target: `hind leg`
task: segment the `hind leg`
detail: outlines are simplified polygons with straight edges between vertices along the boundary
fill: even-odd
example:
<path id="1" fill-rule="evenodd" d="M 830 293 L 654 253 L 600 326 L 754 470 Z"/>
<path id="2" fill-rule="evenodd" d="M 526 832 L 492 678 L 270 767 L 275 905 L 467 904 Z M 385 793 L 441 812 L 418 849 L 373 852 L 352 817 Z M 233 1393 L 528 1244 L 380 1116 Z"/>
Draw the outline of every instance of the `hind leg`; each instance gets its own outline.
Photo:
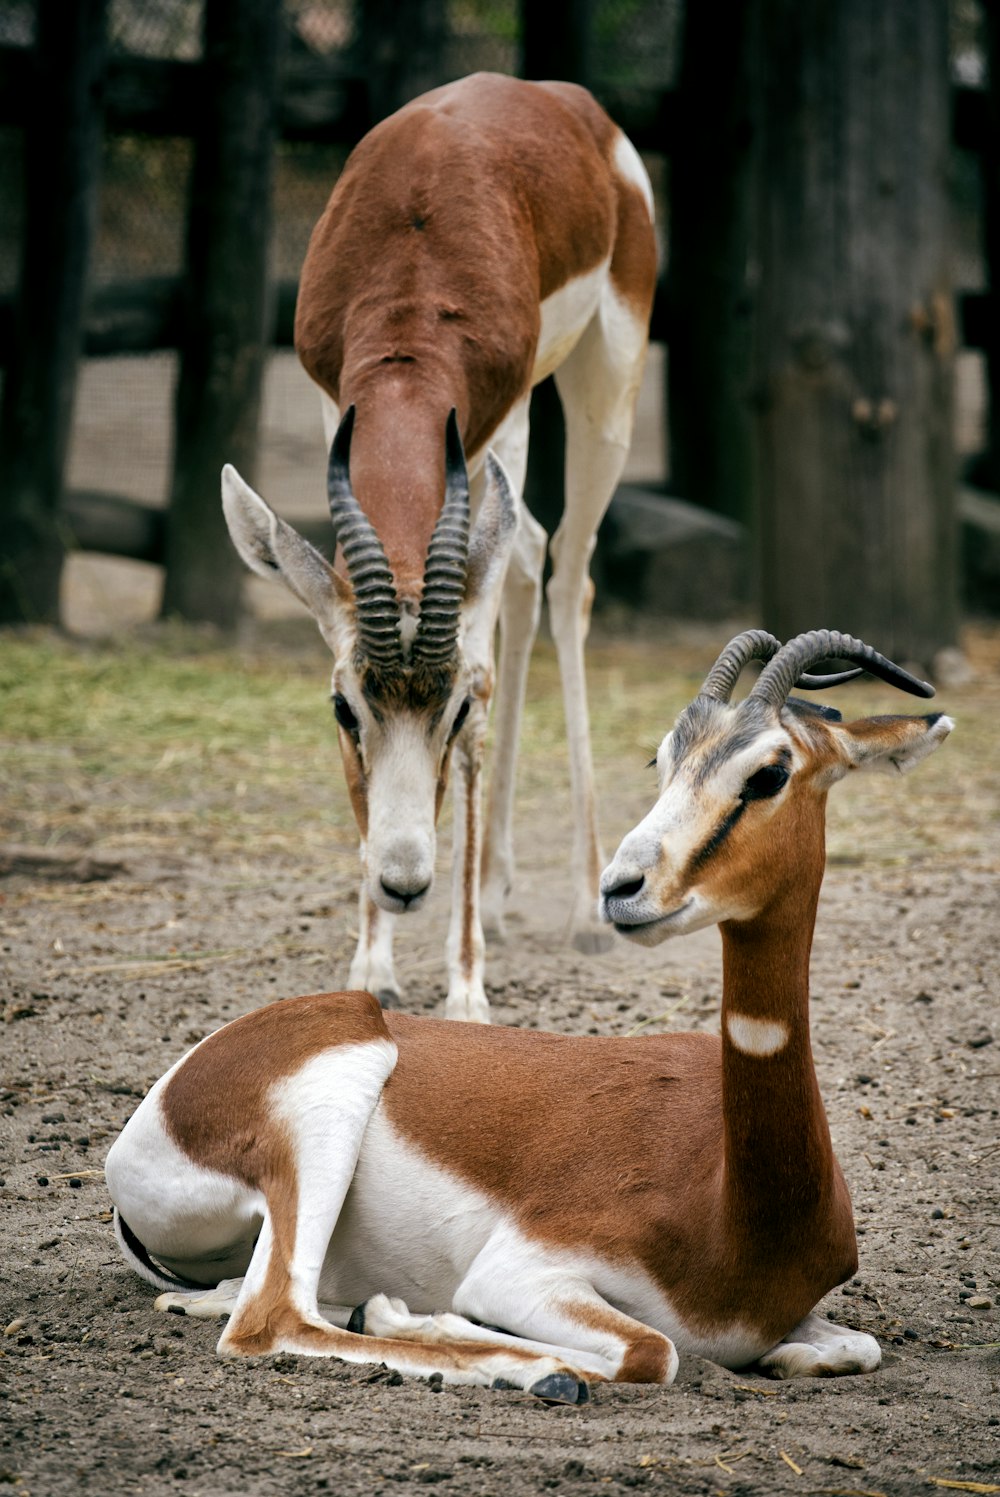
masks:
<path id="1" fill-rule="evenodd" d="M 481 901 L 482 925 L 487 938 L 503 939 L 503 908 L 513 880 L 514 868 L 512 833 L 516 759 L 529 662 L 540 616 L 542 575 L 547 538 L 544 528 L 533 518 L 521 502 L 518 511 L 518 527 L 500 604 L 498 672 L 493 713 L 494 743 L 484 837 Z M 512 412 L 492 444 L 518 496 L 523 493 L 528 441 L 528 406 L 526 401 Z"/>
<path id="2" fill-rule="evenodd" d="M 573 819 L 572 869 L 575 883 L 570 929 L 573 945 L 586 953 L 607 949 L 613 937 L 597 918 L 598 881 L 603 862 L 598 835 L 583 649 L 588 632 L 594 587 L 588 572 L 597 530 L 619 481 L 628 452 L 647 344 L 646 324 L 608 284 L 600 307 L 573 352 L 555 375 L 566 421 L 566 501 L 563 519 L 550 545 L 553 569 L 547 590 L 551 627 L 560 667 L 568 741 Z"/>
<path id="3" fill-rule="evenodd" d="M 244 1278 L 224 1279 L 212 1289 L 185 1291 L 169 1291 L 160 1295 L 153 1304 L 156 1311 L 185 1315 L 195 1318 L 229 1318 L 235 1309 L 244 1283 Z M 319 1307 L 322 1319 L 345 1330 L 354 1312 L 351 1307 L 320 1303 Z"/>

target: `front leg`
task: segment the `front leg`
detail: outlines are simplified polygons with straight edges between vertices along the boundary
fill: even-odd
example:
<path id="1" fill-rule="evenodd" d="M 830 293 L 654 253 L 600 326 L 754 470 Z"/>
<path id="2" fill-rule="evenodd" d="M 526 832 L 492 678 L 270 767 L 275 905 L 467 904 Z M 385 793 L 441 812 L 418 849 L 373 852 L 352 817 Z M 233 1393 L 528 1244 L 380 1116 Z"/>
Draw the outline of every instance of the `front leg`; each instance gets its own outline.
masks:
<path id="1" fill-rule="evenodd" d="M 876 1340 L 868 1334 L 837 1325 L 811 1312 L 783 1340 L 758 1360 L 753 1366 L 773 1378 L 787 1378 L 809 1376 L 835 1376 L 872 1372 L 881 1363 L 881 1350 Z"/>
<path id="2" fill-rule="evenodd" d="M 363 843 L 361 849 L 362 873 L 358 910 L 359 937 L 357 947 L 349 969 L 348 986 L 354 990 L 364 990 L 373 993 L 383 1008 L 399 1008 L 401 992 L 394 970 L 393 953 L 394 915 L 379 908 L 370 898 L 365 860 L 365 848 Z"/>
<path id="3" fill-rule="evenodd" d="M 447 949 L 449 984 L 445 1012 L 446 1018 L 490 1023 L 490 1013 L 483 982 L 484 960 L 484 942 L 480 912 L 481 800 L 481 770 L 486 714 L 476 711 L 476 722 L 470 722 L 460 735 L 454 748 L 452 897 Z"/>
<path id="4" fill-rule="evenodd" d="M 586 1267 L 577 1268 L 562 1255 L 546 1251 L 517 1232 L 501 1227 L 479 1253 L 453 1296 L 453 1309 L 462 1317 L 504 1328 L 505 1332 L 543 1346 L 558 1347 L 565 1361 L 586 1371 L 599 1367 L 601 1376 L 611 1381 L 671 1384 L 676 1376 L 679 1356 L 668 1336 L 616 1309 L 589 1280 Z"/>

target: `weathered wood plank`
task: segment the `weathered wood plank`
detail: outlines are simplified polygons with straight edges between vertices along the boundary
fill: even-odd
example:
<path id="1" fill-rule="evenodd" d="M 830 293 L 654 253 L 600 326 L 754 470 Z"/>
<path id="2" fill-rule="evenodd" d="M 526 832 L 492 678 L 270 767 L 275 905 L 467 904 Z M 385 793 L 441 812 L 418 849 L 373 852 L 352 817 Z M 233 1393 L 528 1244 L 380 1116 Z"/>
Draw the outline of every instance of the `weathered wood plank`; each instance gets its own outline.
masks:
<path id="1" fill-rule="evenodd" d="M 231 625 L 238 611 L 243 568 L 228 538 L 218 493 L 221 461 L 234 462 L 252 483 L 256 461 L 260 392 L 267 331 L 267 257 L 270 233 L 276 99 L 281 31 L 281 0 L 205 0 L 204 63 L 208 80 L 206 133 L 197 142 L 188 215 L 185 328 L 175 410 L 176 443 L 167 535 L 163 613 Z"/>
<path id="2" fill-rule="evenodd" d="M 762 0 L 758 45 L 760 138 L 756 260 L 759 268 L 755 384 L 761 599 L 765 624 L 782 638 L 819 625 L 858 634 L 895 657 L 931 668 L 936 651 L 955 642 L 957 619 L 952 374 L 957 339 L 948 242 L 949 102 L 947 12 L 934 0 L 873 7 L 865 0 Z"/>
<path id="3" fill-rule="evenodd" d="M 101 115 L 97 102 L 105 48 L 105 0 L 79 0 L 68 8 L 59 0 L 39 0 L 26 147 L 27 197 L 21 271 L 0 422 L 0 454 L 3 557 L 0 566 L 0 623 L 24 621 L 58 622 L 63 548 L 59 511 L 81 340 L 83 309 L 98 186 Z"/>

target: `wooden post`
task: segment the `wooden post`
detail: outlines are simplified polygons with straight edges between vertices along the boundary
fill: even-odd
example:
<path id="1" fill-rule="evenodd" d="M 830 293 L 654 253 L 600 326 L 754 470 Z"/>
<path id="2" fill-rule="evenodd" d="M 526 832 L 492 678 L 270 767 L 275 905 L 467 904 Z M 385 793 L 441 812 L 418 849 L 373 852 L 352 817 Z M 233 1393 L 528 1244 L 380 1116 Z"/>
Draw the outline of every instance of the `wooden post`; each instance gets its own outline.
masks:
<path id="1" fill-rule="evenodd" d="M 0 425 L 0 502 L 3 536 L 0 552 L 0 622 L 58 622 L 60 580 L 65 548 L 59 517 L 65 462 L 74 400 L 90 251 L 98 190 L 101 131 L 100 85 L 104 63 L 106 0 L 38 0 L 34 82 L 25 151 L 27 202 L 12 355 L 7 371 Z"/>
<path id="2" fill-rule="evenodd" d="M 988 395 L 986 449 L 977 465 L 976 481 L 996 493 L 1000 492 L 1000 0 L 984 0 L 983 10 L 987 55 L 988 79 L 985 138 L 980 142 L 983 192 L 983 236 L 989 292 L 988 312 L 985 321 L 985 351 Z"/>
<path id="3" fill-rule="evenodd" d="M 444 56 L 447 27 L 444 0 L 365 0 L 359 6 L 362 66 L 368 89 L 370 126 L 378 122 L 418 95 L 445 81 Z"/>
<path id="4" fill-rule="evenodd" d="M 750 192 L 750 125 L 746 51 L 749 39 L 748 6 L 731 6 L 722 25 L 716 7 L 689 1 L 685 8 L 680 74 L 671 120 L 667 303 L 668 361 L 667 398 L 671 491 L 683 498 L 747 523 L 753 507 L 750 400 L 750 301 L 747 283 Z"/>
<path id="5" fill-rule="evenodd" d="M 860 635 L 885 653 L 930 669 L 937 651 L 954 643 L 958 624 L 951 393 L 956 334 L 949 272 L 948 191 L 950 113 L 947 9 L 936 0 L 904 0 L 873 6 L 866 0 L 760 0 L 755 51 L 760 132 L 756 202 L 758 275 L 755 370 L 759 569 L 763 622 L 782 639 L 808 628 L 829 627 Z"/>
<path id="6" fill-rule="evenodd" d="M 228 460 L 253 483 L 267 326 L 267 264 L 271 219 L 272 173 L 281 32 L 281 0 L 204 0 L 204 66 L 206 70 L 206 130 L 197 142 L 189 203 L 185 327 L 175 411 L 175 459 L 166 540 L 166 569 L 162 613 L 226 625 L 235 620 L 244 570 L 230 542 L 221 509 L 220 470 Z"/>

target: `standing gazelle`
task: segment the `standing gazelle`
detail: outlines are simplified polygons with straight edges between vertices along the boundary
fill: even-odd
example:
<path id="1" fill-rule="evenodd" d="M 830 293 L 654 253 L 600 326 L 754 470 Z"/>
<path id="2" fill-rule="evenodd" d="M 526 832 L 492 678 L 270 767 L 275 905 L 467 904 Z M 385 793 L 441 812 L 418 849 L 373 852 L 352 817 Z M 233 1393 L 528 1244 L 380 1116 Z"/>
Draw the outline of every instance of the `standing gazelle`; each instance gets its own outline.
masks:
<path id="1" fill-rule="evenodd" d="M 827 656 L 853 659 L 906 691 L 931 696 L 929 688 L 856 640 L 822 631 L 784 645 L 755 630 L 734 640 L 660 748 L 657 806 L 625 840 L 602 880 L 604 912 L 620 931 L 646 942 L 719 921 L 725 946 L 722 1032 L 600 1039 L 446 1023 L 381 1011 L 370 994 L 340 993 L 294 999 L 250 1013 L 201 1042 L 152 1089 L 107 1157 L 120 1246 L 138 1273 L 163 1290 L 158 1308 L 229 1317 L 218 1351 L 241 1356 L 278 1351 L 333 1356 L 461 1382 L 510 1384 L 574 1403 L 594 1378 L 670 1383 L 680 1350 L 786 1377 L 869 1371 L 881 1360 L 876 1340 L 815 1316 L 816 1302 L 857 1269 L 857 1250 L 849 1195 L 834 1153 L 810 1055 L 807 966 L 824 861 L 825 797 L 831 784 L 856 768 L 908 769 L 937 747 L 953 726 L 947 717 L 876 717 L 851 723 L 788 696 L 805 669 Z M 747 698 L 734 706 L 729 699 L 743 665 L 773 656 Z"/>
<path id="2" fill-rule="evenodd" d="M 363 844 L 359 940 L 349 980 L 392 1006 L 400 994 L 392 962 L 392 917 L 420 907 L 434 876 L 435 828 L 451 757 L 456 767 L 452 913 L 448 944 L 448 1017 L 486 1020 L 480 888 L 488 927 L 498 931 L 513 869 L 511 837 L 515 758 L 528 660 L 538 621 L 546 534 L 520 502 L 527 454 L 529 397 L 533 385 L 555 372 L 568 430 L 565 515 L 553 539 L 549 607 L 563 685 L 573 801 L 574 942 L 592 950 L 605 939 L 595 915 L 601 861 L 596 826 L 583 659 L 592 590 L 588 569 L 596 531 L 624 466 L 644 359 L 656 266 L 651 187 L 636 151 L 584 89 L 478 74 L 421 97 L 375 128 L 353 152 L 312 237 L 300 284 L 295 339 L 303 364 L 322 389 L 330 457 L 330 504 L 339 551 L 336 571 L 227 466 L 222 491 L 231 536 L 248 566 L 265 576 L 279 576 L 315 616 L 334 657 L 333 702 L 348 785 Z M 480 774 L 493 675 L 493 637 L 498 616 L 502 633 L 488 835 L 480 826 Z M 470 535 L 470 487 L 479 515 Z"/>

